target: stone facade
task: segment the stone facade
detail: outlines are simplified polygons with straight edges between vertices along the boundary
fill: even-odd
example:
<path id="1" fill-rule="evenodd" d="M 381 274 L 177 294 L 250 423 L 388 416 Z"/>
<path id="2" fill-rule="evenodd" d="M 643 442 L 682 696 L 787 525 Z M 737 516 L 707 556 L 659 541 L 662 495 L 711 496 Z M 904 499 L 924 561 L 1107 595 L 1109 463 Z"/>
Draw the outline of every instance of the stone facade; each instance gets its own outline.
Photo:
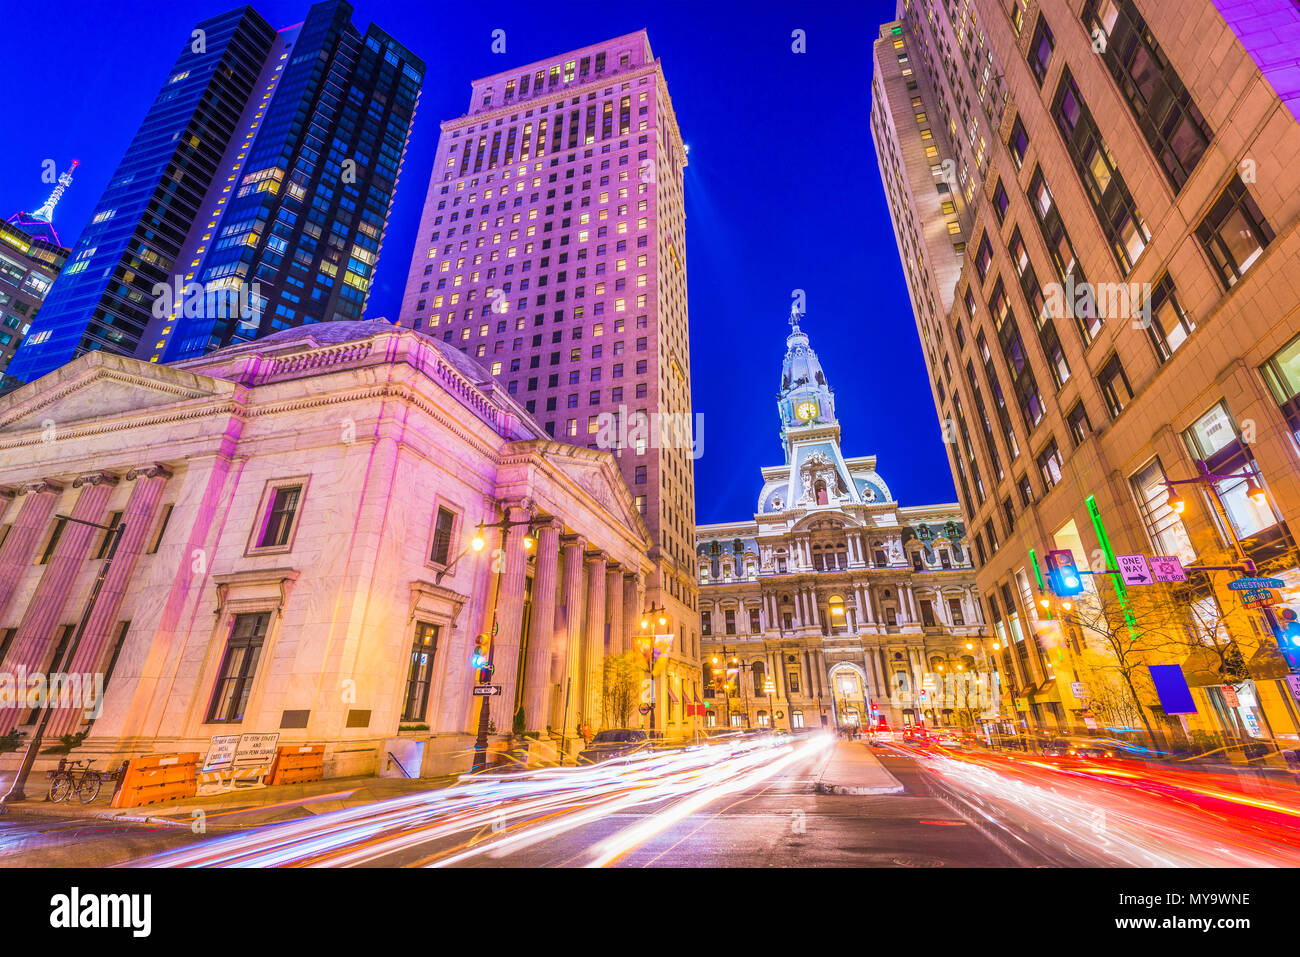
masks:
<path id="1" fill-rule="evenodd" d="M 976 555 L 979 591 L 995 630 L 1010 645 L 1002 662 L 1022 727 L 1049 730 L 1105 726 L 1273 739 L 1290 748 L 1300 739 L 1300 709 L 1278 656 L 1276 623 L 1244 607 L 1226 583 L 1241 572 L 1191 571 L 1189 596 L 1150 586 L 1134 590 L 1149 604 L 1184 608 L 1194 640 L 1149 661 L 1182 664 L 1199 709 L 1180 718 L 1165 714 L 1148 679 L 1141 678 L 1141 711 L 1122 716 L 1101 707 L 1115 662 L 1088 663 L 1104 650 L 1079 627 L 1062 642 L 1051 621 L 1061 619 L 1035 565 L 1052 549 L 1071 549 L 1081 569 L 1113 570 L 1115 554 L 1174 555 L 1191 567 L 1253 562 L 1283 582 L 1280 610 L 1300 611 L 1300 557 L 1294 532 L 1300 519 L 1300 373 L 1300 175 L 1293 60 L 1300 10 L 1282 3 L 1265 12 L 1234 2 L 1127 0 L 905 1 L 874 43 L 872 133 L 938 413 Z M 1259 503 L 1247 497 L 1245 477 L 1216 482 L 1217 498 L 1191 484 L 1179 486 L 1186 510 L 1175 512 L 1165 480 L 1196 477 L 1200 459 L 1217 475 L 1252 476 L 1265 491 Z M 1244 662 L 1233 669 L 1203 668 L 1197 642 Z M 1090 579 L 1082 608 L 1117 599 L 1106 579 Z"/>
<path id="2" fill-rule="evenodd" d="M 495 630 L 492 718 L 497 740 L 521 722 L 540 754 L 553 754 L 552 735 L 575 741 L 579 718 L 599 728 L 600 668 L 605 655 L 627 650 L 627 609 L 635 616 L 650 568 L 648 532 L 610 454 L 555 442 L 473 361 L 422 334 L 377 321 L 314 324 L 171 366 L 94 352 L 0 399 L 0 671 L 47 671 L 82 614 L 106 552 L 102 530 L 58 519 L 62 515 L 106 525 L 125 523 L 114 561 L 67 672 L 106 675 L 102 713 L 90 724 L 80 710 L 54 713 L 47 735 L 90 731 L 79 753 L 113 760 L 146 752 L 204 751 L 212 734 L 279 730 L 281 743 L 325 743 L 328 775 L 375 771 L 398 736 L 424 743 L 423 771 L 437 773 L 468 767 L 480 700 L 471 696 L 474 637 Z M 0 732 L 33 724 L 21 709 L 0 709 Z M 486 547 L 476 552 L 470 543 L 480 528 Z M 502 516 L 517 524 L 502 537 Z"/>
<path id="3" fill-rule="evenodd" d="M 991 671 L 965 528 L 957 505 L 903 506 L 896 501 L 871 456 L 844 457 L 832 392 L 806 335 L 793 315 L 778 401 L 786 463 L 762 469 L 763 485 L 753 520 L 697 527 L 706 726 L 797 728 L 885 723 L 894 728 L 922 720 L 928 725 L 973 727 L 998 715 L 998 677 Z"/>

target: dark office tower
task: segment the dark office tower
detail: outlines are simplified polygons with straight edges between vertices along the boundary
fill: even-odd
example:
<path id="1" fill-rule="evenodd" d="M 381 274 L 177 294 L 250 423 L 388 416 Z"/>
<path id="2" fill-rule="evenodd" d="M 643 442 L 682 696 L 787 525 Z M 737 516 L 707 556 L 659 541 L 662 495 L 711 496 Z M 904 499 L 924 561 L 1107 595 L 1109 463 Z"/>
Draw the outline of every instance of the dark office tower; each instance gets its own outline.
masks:
<path id="1" fill-rule="evenodd" d="M 185 43 L 174 65 L 42 307 L 35 323 L 6 371 L 10 378 L 30 382 L 79 355 L 99 348 L 126 354 L 135 350 L 150 319 L 156 285 L 170 282 L 176 260 L 202 201 L 219 170 L 224 153 L 274 39 L 273 30 L 252 8 L 244 7 L 200 22 Z"/>
<path id="2" fill-rule="evenodd" d="M 311 7 L 303 23 L 276 32 L 249 6 L 199 24 L 193 34 L 206 43 L 188 43 L 10 369 L 11 380 L 31 381 L 86 351 L 102 348 L 160 362 L 183 359 L 280 329 L 318 321 L 362 318 L 422 81 L 424 64 L 374 25 L 363 33 L 351 24 L 352 6 L 343 0 L 326 0 Z"/>
<path id="3" fill-rule="evenodd" d="M 199 305 L 173 291 L 171 312 L 157 315 L 135 355 L 156 361 L 175 361 L 286 328 L 321 321 L 362 318 L 422 83 L 424 63 L 372 24 L 363 35 L 351 22 L 352 7 L 341 0 L 314 4 L 302 25 L 281 31 L 251 105 L 247 124 L 240 128 L 228 171 L 218 179 L 219 192 L 202 208 L 220 211 L 197 220 L 180 261 L 184 268 L 178 288 L 195 282 L 206 290 L 232 294 L 227 298 L 209 296 Z"/>

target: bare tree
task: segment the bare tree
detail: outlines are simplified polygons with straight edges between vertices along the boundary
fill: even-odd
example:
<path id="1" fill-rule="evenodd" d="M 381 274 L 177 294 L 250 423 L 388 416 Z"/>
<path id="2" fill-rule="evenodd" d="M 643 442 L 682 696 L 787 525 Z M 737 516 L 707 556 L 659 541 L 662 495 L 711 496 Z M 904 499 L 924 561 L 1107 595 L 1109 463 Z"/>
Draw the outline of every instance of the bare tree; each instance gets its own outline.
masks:
<path id="1" fill-rule="evenodd" d="M 637 705 L 639 692 L 644 671 L 639 656 L 630 652 L 607 656 L 603 661 L 602 723 L 604 727 L 625 728 L 631 724 L 631 717 Z"/>
<path id="2" fill-rule="evenodd" d="M 1128 590 L 1123 600 L 1109 584 L 1099 584 L 1096 594 L 1081 596 L 1069 620 L 1082 631 L 1084 649 L 1080 657 L 1089 678 L 1086 682 L 1093 707 L 1105 718 L 1123 718 L 1130 726 L 1134 717 L 1140 720 L 1153 747 L 1159 747 L 1159 740 L 1148 712 L 1159 707 L 1147 665 L 1169 659 L 1170 634 L 1185 632 L 1185 613 L 1171 600 L 1162 586 L 1145 586 Z"/>

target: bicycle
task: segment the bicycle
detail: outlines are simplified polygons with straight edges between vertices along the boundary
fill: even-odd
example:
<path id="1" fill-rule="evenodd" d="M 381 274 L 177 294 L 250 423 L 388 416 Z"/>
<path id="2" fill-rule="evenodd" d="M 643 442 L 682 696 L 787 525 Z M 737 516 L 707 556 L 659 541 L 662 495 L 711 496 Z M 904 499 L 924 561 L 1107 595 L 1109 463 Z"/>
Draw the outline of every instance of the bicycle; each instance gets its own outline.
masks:
<path id="1" fill-rule="evenodd" d="M 92 803 L 99 795 L 104 777 L 97 771 L 92 771 L 90 767 L 94 760 L 72 761 L 62 757 L 57 768 L 48 772 L 51 780 L 48 797 L 51 802 L 58 803 L 68 800 L 75 790 L 80 802 L 84 804 Z"/>

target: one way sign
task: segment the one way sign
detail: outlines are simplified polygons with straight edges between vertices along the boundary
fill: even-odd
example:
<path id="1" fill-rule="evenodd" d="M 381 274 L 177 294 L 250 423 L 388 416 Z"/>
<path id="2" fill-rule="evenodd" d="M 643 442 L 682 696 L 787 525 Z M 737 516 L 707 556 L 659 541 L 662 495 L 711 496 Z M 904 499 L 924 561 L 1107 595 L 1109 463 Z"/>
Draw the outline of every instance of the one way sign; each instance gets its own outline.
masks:
<path id="1" fill-rule="evenodd" d="M 1123 580 L 1126 585 L 1144 585 L 1151 584 L 1153 580 L 1146 557 L 1141 554 L 1117 556 L 1117 560 Z"/>

